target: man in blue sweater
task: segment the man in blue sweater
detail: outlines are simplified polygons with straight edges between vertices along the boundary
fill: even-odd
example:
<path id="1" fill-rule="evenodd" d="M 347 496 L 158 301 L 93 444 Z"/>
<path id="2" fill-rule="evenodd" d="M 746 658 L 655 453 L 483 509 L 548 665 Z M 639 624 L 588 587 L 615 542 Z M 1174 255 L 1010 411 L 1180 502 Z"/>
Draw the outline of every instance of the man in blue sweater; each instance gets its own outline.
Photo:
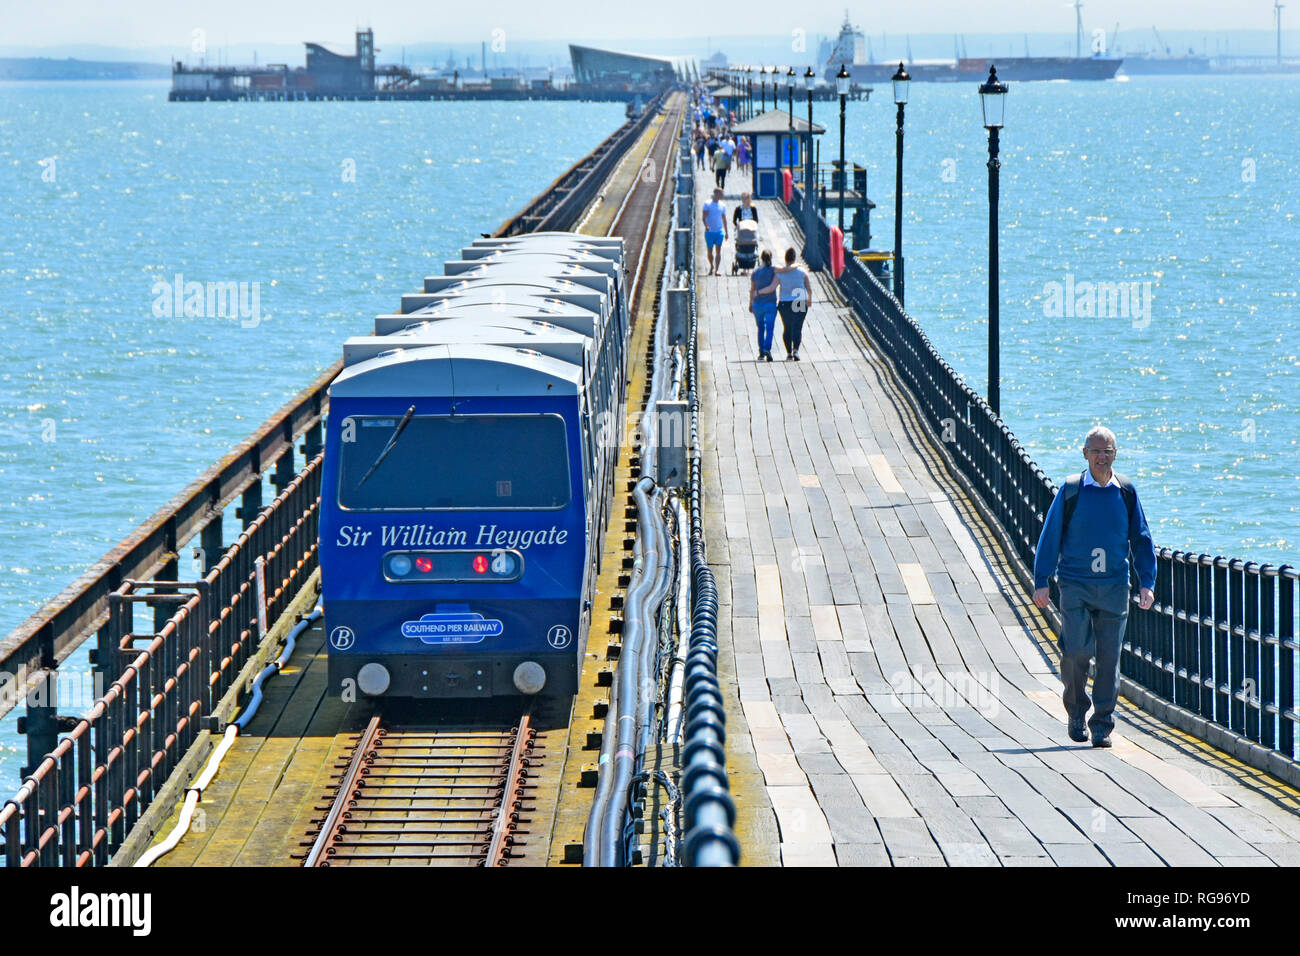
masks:
<path id="1" fill-rule="evenodd" d="M 1049 605 L 1048 581 L 1056 573 L 1060 591 L 1063 700 L 1068 715 L 1070 739 L 1086 743 L 1085 717 L 1091 702 L 1094 711 L 1089 722 L 1093 747 L 1110 747 L 1120 675 L 1120 649 L 1130 604 L 1130 549 L 1139 580 L 1141 609 L 1148 609 L 1154 601 L 1156 558 L 1150 532 L 1134 486 L 1111 469 L 1117 452 L 1115 436 L 1109 429 L 1097 425 L 1086 436 L 1082 452 L 1089 466 L 1078 476 L 1072 476 L 1056 496 L 1048 512 L 1035 556 L 1033 601 L 1041 609 Z M 1091 658 L 1097 658 L 1092 702 L 1085 691 Z"/>

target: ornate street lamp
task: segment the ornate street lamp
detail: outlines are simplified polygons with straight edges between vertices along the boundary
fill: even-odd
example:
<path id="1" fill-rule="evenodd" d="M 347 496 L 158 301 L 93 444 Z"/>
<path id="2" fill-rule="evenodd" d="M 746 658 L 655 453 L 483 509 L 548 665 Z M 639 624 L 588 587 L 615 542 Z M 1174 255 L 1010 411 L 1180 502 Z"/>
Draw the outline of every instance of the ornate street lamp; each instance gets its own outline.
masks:
<path id="1" fill-rule="evenodd" d="M 840 113 L 840 142 L 839 173 L 839 205 L 838 226 L 842 235 L 844 230 L 845 199 L 847 180 L 846 172 L 845 151 L 846 101 L 850 86 L 850 75 L 843 63 L 836 77 L 836 88 L 839 99 Z"/>
<path id="2" fill-rule="evenodd" d="M 998 80 L 995 67 L 991 65 L 988 80 L 979 87 L 984 125 L 988 132 L 989 142 L 989 286 L 988 402 L 995 415 L 1000 416 L 999 304 L 998 222 L 999 178 L 999 131 L 1003 126 L 1007 85 Z"/>
<path id="3" fill-rule="evenodd" d="M 793 91 L 797 75 L 793 66 L 789 66 L 787 74 L 788 108 L 789 120 L 789 129 L 793 132 Z"/>
<path id="4" fill-rule="evenodd" d="M 904 110 L 907 102 L 911 78 L 900 61 L 898 70 L 892 77 L 894 100 L 897 106 L 896 154 L 895 230 L 894 253 L 894 291 L 900 305 L 904 305 L 904 264 L 902 248 L 902 214 L 903 174 L 904 122 Z"/>
<path id="5" fill-rule="evenodd" d="M 813 93 L 816 81 L 814 70 L 809 66 L 803 76 L 807 97 L 808 129 L 804 160 L 805 173 L 803 186 L 804 222 L 804 241 L 803 257 L 811 271 L 820 271 L 822 267 L 819 245 L 817 241 L 815 199 L 814 193 L 816 172 L 813 163 Z"/>

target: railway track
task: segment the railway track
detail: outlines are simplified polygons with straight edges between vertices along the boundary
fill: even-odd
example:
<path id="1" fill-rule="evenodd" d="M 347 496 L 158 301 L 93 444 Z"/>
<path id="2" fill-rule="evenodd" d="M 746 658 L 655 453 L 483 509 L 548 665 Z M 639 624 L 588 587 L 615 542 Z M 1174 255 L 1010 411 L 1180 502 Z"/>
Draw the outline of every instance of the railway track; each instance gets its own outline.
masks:
<path id="1" fill-rule="evenodd" d="M 542 763 L 529 710 L 510 729 L 398 730 L 385 728 L 380 717 L 373 717 L 349 750 L 337 760 L 327 801 L 315 807 L 320 813 L 303 859 L 303 866 L 377 865 L 442 865 L 503 866 L 524 856 L 535 799 L 531 778 Z"/>
<path id="2" fill-rule="evenodd" d="M 673 156 L 685 107 L 685 98 L 679 95 L 672 100 L 668 115 L 657 131 L 647 157 L 643 161 L 630 189 L 625 196 L 607 232 L 610 236 L 621 236 L 627 241 L 629 286 L 629 304 L 637 301 L 643 277 L 643 261 L 652 238 L 655 215 L 672 174 Z"/>

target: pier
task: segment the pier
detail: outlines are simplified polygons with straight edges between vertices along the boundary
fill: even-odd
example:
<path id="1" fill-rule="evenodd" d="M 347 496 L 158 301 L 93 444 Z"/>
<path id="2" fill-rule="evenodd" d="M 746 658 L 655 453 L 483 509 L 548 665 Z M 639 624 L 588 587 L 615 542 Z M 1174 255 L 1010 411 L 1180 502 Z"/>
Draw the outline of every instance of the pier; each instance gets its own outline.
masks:
<path id="1" fill-rule="evenodd" d="M 457 699 L 437 708 L 342 697 L 327 685 L 327 638 L 317 616 L 321 433 L 334 366 L 0 646 L 0 667 L 35 691 L 93 638 L 95 666 L 106 688 L 87 716 L 59 714 L 51 696 L 27 698 L 28 765 L 12 798 L 0 805 L 1 846 L 6 867 L 199 867 L 369 864 L 871 866 L 1270 866 L 1300 863 L 1300 767 L 1295 758 L 1295 569 L 1161 550 L 1156 607 L 1130 616 L 1113 750 L 1073 744 L 1066 738 L 1053 616 L 1030 603 L 1026 568 L 1054 488 L 983 401 L 958 381 L 879 278 L 852 255 L 842 276 L 816 271 L 799 362 L 759 362 L 746 274 L 729 275 L 733 242 L 723 245 L 723 276 L 706 276 L 699 210 L 714 186 L 689 158 L 688 92 L 678 88 L 656 99 L 493 232 L 497 238 L 554 230 L 624 238 L 632 319 L 626 397 L 629 421 L 656 417 L 663 379 L 673 381 L 686 448 L 655 427 L 622 434 L 578 694 L 526 707 Z M 686 685 L 676 703 L 680 740 L 665 734 L 640 756 L 626 809 L 601 825 L 619 834 L 614 857 L 592 859 L 593 807 L 613 760 L 632 636 L 645 623 L 629 605 L 646 560 L 645 483 L 659 461 L 679 452 L 691 462 L 675 479 L 675 534 L 663 536 L 684 586 L 658 620 L 679 642 L 666 656 Z M 804 247 L 802 194 L 758 201 L 761 249 Z M 342 807 L 362 789 L 385 809 L 369 851 L 338 827 Z M 382 764 L 423 760 L 439 783 L 360 782 L 369 754 Z M 196 543 L 205 557 L 199 581 L 182 578 L 179 556 Z M 817 216 L 815 242 L 827 255 L 829 223 Z M 222 534 L 227 511 L 242 525 L 233 545 Z M 214 777 L 202 770 L 221 747 L 225 757 Z M 724 199 L 730 212 L 745 185 L 735 181 Z"/>

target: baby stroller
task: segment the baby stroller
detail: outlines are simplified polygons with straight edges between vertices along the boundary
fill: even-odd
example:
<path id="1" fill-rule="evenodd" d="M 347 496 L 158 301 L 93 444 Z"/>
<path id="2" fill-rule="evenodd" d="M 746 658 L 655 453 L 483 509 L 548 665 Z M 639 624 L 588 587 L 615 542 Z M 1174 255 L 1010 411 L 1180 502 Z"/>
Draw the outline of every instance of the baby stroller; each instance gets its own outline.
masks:
<path id="1" fill-rule="evenodd" d="M 758 253 L 758 232 L 757 223 L 751 220 L 742 220 L 736 227 L 735 252 L 732 269 L 733 275 L 755 269 Z"/>

